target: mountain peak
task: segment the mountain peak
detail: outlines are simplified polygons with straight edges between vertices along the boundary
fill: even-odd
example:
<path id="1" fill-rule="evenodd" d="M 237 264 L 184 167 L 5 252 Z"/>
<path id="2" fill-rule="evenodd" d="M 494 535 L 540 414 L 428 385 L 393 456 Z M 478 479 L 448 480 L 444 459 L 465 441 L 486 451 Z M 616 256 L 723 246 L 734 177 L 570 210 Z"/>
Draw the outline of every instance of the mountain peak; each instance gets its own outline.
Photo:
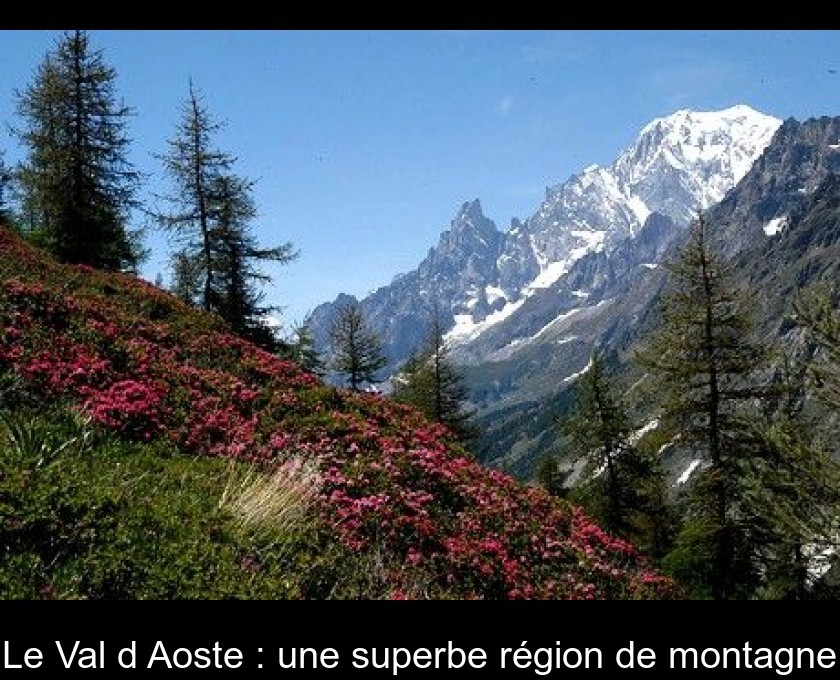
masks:
<path id="1" fill-rule="evenodd" d="M 476 198 L 471 201 L 464 202 L 456 216 L 455 221 L 467 221 L 484 219 L 484 215 L 481 207 L 480 199 Z"/>
<path id="2" fill-rule="evenodd" d="M 666 116 L 655 118 L 642 129 L 639 135 L 640 137 L 658 128 L 673 128 L 688 124 L 700 131 L 705 131 L 723 128 L 734 125 L 755 125 L 763 127 L 778 126 L 782 121 L 759 111 L 746 104 L 736 104 L 725 109 L 715 110 L 680 109 Z"/>
<path id="3" fill-rule="evenodd" d="M 734 116 L 748 115 L 755 116 L 765 116 L 767 115 L 746 104 L 740 103 L 732 106 L 726 109 L 721 110 L 720 113 L 725 115 Z"/>
<path id="4" fill-rule="evenodd" d="M 741 180 L 782 123 L 780 119 L 761 113 L 746 104 L 738 104 L 725 109 L 710 111 L 679 110 L 667 116 L 655 119 L 643 128 L 632 145 L 619 156 L 612 168 L 618 183 L 640 197 L 650 209 L 669 215 L 678 222 L 686 221 L 699 208 L 706 208 L 722 199 L 725 194 Z"/>
<path id="5" fill-rule="evenodd" d="M 450 225 L 450 230 L 442 235 L 440 244 L 473 243 L 488 244 L 494 244 L 501 236 L 494 222 L 483 214 L 480 200 L 477 198 L 463 203 Z"/>

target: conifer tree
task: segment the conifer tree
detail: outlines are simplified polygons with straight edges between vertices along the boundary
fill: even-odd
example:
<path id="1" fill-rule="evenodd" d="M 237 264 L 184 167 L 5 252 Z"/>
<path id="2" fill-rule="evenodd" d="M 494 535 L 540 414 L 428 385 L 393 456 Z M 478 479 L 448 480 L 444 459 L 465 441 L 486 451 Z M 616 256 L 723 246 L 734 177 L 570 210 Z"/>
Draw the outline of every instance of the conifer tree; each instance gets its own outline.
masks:
<path id="1" fill-rule="evenodd" d="M 746 313 L 748 296 L 736 288 L 729 265 L 715 252 L 704 217 L 700 215 L 690 229 L 688 241 L 677 261 L 668 265 L 671 280 L 662 302 L 660 327 L 639 357 L 652 374 L 661 405 L 663 425 L 679 439 L 680 445 L 696 453 L 704 463 L 696 474 L 688 504 L 688 517 L 678 537 L 670 560 L 676 570 L 684 570 L 700 588 L 708 588 L 716 599 L 743 596 L 754 588 L 759 576 L 756 552 L 763 539 L 753 533 L 755 515 L 750 507 L 750 465 L 755 453 L 745 414 L 747 407 L 764 393 L 756 384 L 756 372 L 764 364 L 765 352 L 751 340 L 752 323 Z"/>
<path id="2" fill-rule="evenodd" d="M 794 320 L 803 331 L 798 361 L 783 350 L 762 419 L 756 421 L 754 428 L 759 464 L 755 494 L 768 536 L 768 546 L 764 552 L 766 581 L 762 594 L 773 598 L 802 599 L 825 596 L 825 588 L 819 586 L 814 574 L 818 561 L 835 550 L 840 529 L 840 466 L 828 452 L 837 444 L 829 440 L 831 435 L 821 426 L 825 414 L 809 414 L 805 407 L 810 394 L 817 395 L 831 410 L 840 406 L 840 317 L 835 310 L 837 293 L 826 287 L 816 286 L 801 292 L 795 303 Z M 827 592 L 829 597 L 836 597 L 836 593 Z"/>
<path id="3" fill-rule="evenodd" d="M 772 418 L 754 423 L 757 452 L 752 473 L 751 502 L 755 506 L 756 530 L 761 531 L 764 539 L 760 552 L 764 582 L 760 593 L 775 599 L 809 599 L 815 594 L 812 573 L 817 558 L 833 552 L 837 545 L 840 513 L 840 467 L 826 452 L 824 444 L 817 435 L 818 427 L 802 415 L 778 411 Z"/>
<path id="4" fill-rule="evenodd" d="M 277 343 L 270 328 L 261 321 L 272 308 L 261 305 L 263 296 L 258 287 L 271 279 L 257 268 L 257 263 L 272 261 L 285 264 L 297 257 L 290 243 L 272 248 L 261 248 L 250 232 L 249 224 L 257 215 L 251 195 L 252 183 L 228 174 L 216 177 L 211 184 L 210 207 L 213 223 L 210 233 L 210 247 L 214 269 L 211 306 L 231 327 L 235 332 L 267 348 L 276 349 Z"/>
<path id="5" fill-rule="evenodd" d="M 576 487 L 574 495 L 605 528 L 617 534 L 627 537 L 639 538 L 645 523 L 642 519 L 648 509 L 651 496 L 661 482 L 661 475 L 655 459 L 639 450 L 634 441 L 634 428 L 613 382 L 607 373 L 603 357 L 596 351 L 592 356 L 586 372 L 578 379 L 576 407 L 572 416 L 562 424 L 563 431 L 570 439 L 577 453 L 587 458 L 582 475 L 583 482 Z"/>
<path id="6" fill-rule="evenodd" d="M 308 324 L 304 323 L 295 327 L 292 334 L 292 338 L 287 340 L 280 353 L 282 357 L 290 359 L 296 362 L 302 367 L 317 376 L 323 376 L 325 369 L 324 363 L 315 345 L 315 338 L 311 328 Z"/>
<path id="7" fill-rule="evenodd" d="M 840 412 L 840 310 L 840 289 L 823 286 L 813 286 L 801 293 L 796 301 L 794 318 L 797 323 L 807 334 L 814 348 L 815 358 L 810 367 L 818 395 L 835 413 Z"/>
<path id="8" fill-rule="evenodd" d="M 462 443 L 467 443 L 477 435 L 475 426 L 471 421 L 474 414 L 465 407 L 468 394 L 463 377 L 454 364 L 445 341 L 439 314 L 433 313 L 424 345 L 407 360 L 395 384 L 394 398 L 413 405 L 431 420 L 446 425 Z"/>
<path id="9" fill-rule="evenodd" d="M 260 263 L 270 261 L 286 264 L 297 256 L 290 243 L 271 248 L 261 248 L 252 234 L 250 225 L 257 215 L 252 196 L 253 183 L 235 175 L 231 171 L 236 158 L 215 148 L 211 137 L 221 127 L 212 118 L 191 82 L 189 96 L 182 109 L 182 118 L 175 135 L 169 142 L 169 153 L 161 158 L 176 187 L 169 199 L 176 210 L 160 216 L 163 224 L 174 233 L 181 246 L 174 259 L 174 289 L 182 299 L 198 302 L 203 308 L 218 313 L 235 332 L 271 350 L 279 348 L 272 330 L 261 321 L 271 308 L 260 305 L 263 297 L 259 287 L 271 279 L 258 268 Z"/>
<path id="10" fill-rule="evenodd" d="M 39 233 L 39 241 L 48 247 L 60 261 L 85 264 L 108 270 L 120 270 L 136 266 L 139 254 L 135 238 L 126 229 L 139 178 L 128 158 L 129 139 L 126 134 L 127 119 L 133 111 L 116 100 L 115 85 L 116 71 L 106 64 L 101 51 L 93 50 L 85 31 L 71 31 L 63 34 L 38 68 L 34 80 L 25 91 L 16 93 L 18 114 L 24 125 L 17 133 L 28 152 L 28 157 L 20 166 L 17 174 L 22 195 L 23 212 L 29 216 L 30 223 Z"/>
<path id="11" fill-rule="evenodd" d="M 6 165 L 3 150 L 0 150 L 0 225 L 8 226 L 11 220 L 10 193 L 12 174 L 8 166 Z"/>
<path id="12" fill-rule="evenodd" d="M 387 358 L 383 353 L 379 337 L 367 323 L 358 302 L 351 302 L 341 308 L 330 330 L 331 348 L 331 369 L 345 376 L 349 387 L 354 391 L 360 391 L 363 382 L 373 383 L 378 382 L 376 373 L 387 364 Z"/>
<path id="13" fill-rule="evenodd" d="M 173 253 L 171 257 L 172 279 L 170 291 L 183 301 L 194 305 L 199 303 L 202 290 L 202 275 L 200 262 L 184 248 Z"/>
<path id="14" fill-rule="evenodd" d="M 537 466 L 535 477 L 537 482 L 543 489 L 553 496 L 561 498 L 565 498 L 568 494 L 568 490 L 565 485 L 570 475 L 570 470 L 561 469 L 556 458 L 550 455 L 547 455 L 542 458 Z"/>
<path id="15" fill-rule="evenodd" d="M 167 198 L 174 210 L 159 216 L 163 225 L 173 233 L 184 257 L 178 256 L 177 264 L 185 268 L 188 259 L 200 273 L 199 303 L 204 309 L 213 310 L 214 290 L 218 287 L 216 266 L 213 253 L 213 186 L 219 177 L 228 173 L 236 160 L 233 156 L 214 147 L 213 136 L 222 127 L 211 116 L 190 80 L 188 97 L 181 107 L 181 117 L 173 137 L 168 141 L 169 151 L 160 157 L 175 189 Z"/>

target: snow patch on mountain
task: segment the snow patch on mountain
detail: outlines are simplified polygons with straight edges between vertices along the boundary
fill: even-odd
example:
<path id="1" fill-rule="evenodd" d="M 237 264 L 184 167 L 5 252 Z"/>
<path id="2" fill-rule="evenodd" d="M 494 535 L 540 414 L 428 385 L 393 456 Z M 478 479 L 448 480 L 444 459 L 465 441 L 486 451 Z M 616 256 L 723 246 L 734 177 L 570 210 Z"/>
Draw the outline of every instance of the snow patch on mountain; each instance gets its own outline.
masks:
<path id="1" fill-rule="evenodd" d="M 567 272 L 570 266 L 575 260 L 571 257 L 564 260 L 548 263 L 536 278 L 524 287 L 522 294 L 526 297 L 531 296 L 536 289 L 548 288 Z"/>
<path id="2" fill-rule="evenodd" d="M 492 313 L 481 321 L 476 322 L 471 314 L 454 314 L 455 325 L 444 336 L 444 341 L 450 345 L 454 345 L 469 341 L 474 339 L 488 328 L 499 323 L 511 315 L 524 304 L 526 297 L 516 302 L 509 303 L 499 310 Z"/>
<path id="3" fill-rule="evenodd" d="M 653 419 L 637 430 L 628 438 L 630 444 L 634 445 L 638 443 L 647 433 L 652 431 L 658 427 L 660 423 L 659 419 Z"/>
<path id="4" fill-rule="evenodd" d="M 591 357 L 589 361 L 583 369 L 568 376 L 563 379 L 563 382 L 566 383 L 572 382 L 578 379 L 587 373 L 591 369 L 592 363 Z"/>
<path id="5" fill-rule="evenodd" d="M 646 204 L 639 196 L 632 194 L 627 197 L 627 204 L 635 217 L 638 224 L 642 226 L 652 211 Z M 636 230 L 632 229 L 634 236 Z"/>
<path id="6" fill-rule="evenodd" d="M 552 328 L 567 319 L 581 312 L 584 308 L 576 308 L 560 314 L 551 321 L 545 325 L 530 338 L 532 340 L 539 338 Z"/>
<path id="7" fill-rule="evenodd" d="M 606 235 L 606 231 L 580 230 L 571 230 L 571 235 L 586 242 L 584 246 L 587 252 L 599 252 L 603 247 Z"/>
<path id="8" fill-rule="evenodd" d="M 524 339 L 525 342 L 532 342 L 542 337 L 551 330 L 560 325 L 566 320 L 588 310 L 594 310 L 612 301 L 608 299 L 600 301 L 596 304 L 588 306 L 577 307 L 559 314 L 546 324 L 530 337 Z M 576 339 L 576 336 L 572 336 L 564 341 L 567 342 Z M 558 344 L 563 344 L 563 342 L 558 342 Z"/>
<path id="9" fill-rule="evenodd" d="M 485 294 L 488 304 L 492 305 L 498 300 L 502 299 L 507 300 L 506 296 L 503 290 L 497 286 L 489 285 L 485 287 Z"/>
<path id="10" fill-rule="evenodd" d="M 550 262 L 543 256 L 537 256 L 537 260 L 540 265 L 541 271 L 536 277 L 522 288 L 520 295 L 526 298 L 534 294 L 537 290 L 551 287 L 564 275 L 568 272 L 571 266 L 581 258 L 591 252 L 600 252 L 603 248 L 606 235 L 606 231 L 590 230 L 572 230 L 569 234 L 579 241 L 583 241 L 583 245 L 571 249 L 567 257 L 561 260 Z"/>
<path id="11" fill-rule="evenodd" d="M 774 236 L 782 232 L 787 224 L 787 216 L 782 216 L 780 217 L 775 217 L 765 224 L 763 228 L 764 233 L 768 236 Z"/>
<path id="12" fill-rule="evenodd" d="M 678 478 L 676 481 L 676 485 L 681 485 L 686 483 L 697 468 L 700 464 L 700 459 L 696 459 L 692 461 Z"/>
<path id="13" fill-rule="evenodd" d="M 531 344 L 541 340 L 552 331 L 562 326 L 563 322 L 584 312 L 592 311 L 612 301 L 606 298 L 593 305 L 576 307 L 557 315 L 533 334 L 525 337 L 516 337 L 494 353 L 491 359 L 496 360 L 509 356 L 512 349 Z M 469 333 L 476 333 L 473 337 L 477 337 L 477 333 L 484 332 L 485 328 L 476 328 L 482 324 L 470 326 L 467 321 L 461 319 L 461 338 L 467 337 Z M 578 335 L 562 336 L 556 341 L 558 345 L 563 345 L 578 339 Z M 444 337 L 447 342 L 454 342 L 457 346 L 458 337 L 448 335 Z M 520 306 L 525 299 L 508 306 Z M 569 379 L 575 379 L 578 374 L 576 374 Z"/>

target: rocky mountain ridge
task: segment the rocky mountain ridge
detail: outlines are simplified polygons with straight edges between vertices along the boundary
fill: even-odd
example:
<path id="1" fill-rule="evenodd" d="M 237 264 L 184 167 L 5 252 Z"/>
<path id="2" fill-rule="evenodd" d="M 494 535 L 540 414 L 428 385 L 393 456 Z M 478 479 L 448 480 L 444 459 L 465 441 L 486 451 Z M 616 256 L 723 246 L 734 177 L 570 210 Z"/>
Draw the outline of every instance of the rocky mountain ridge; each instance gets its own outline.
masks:
<path id="1" fill-rule="evenodd" d="M 484 215 L 478 198 L 465 203 L 418 268 L 398 277 L 360 302 L 372 326 L 382 335 L 393 368 L 421 342 L 429 317 L 436 309 L 450 342 L 457 347 L 463 360 L 483 359 L 483 347 L 491 344 L 481 338 L 489 331 L 512 342 L 523 325 L 520 317 L 541 300 L 557 297 L 556 283 L 568 275 L 575 263 L 591 253 L 612 252 L 620 243 L 639 234 L 652 213 L 665 217 L 682 227 L 696 210 L 713 204 L 735 185 L 769 141 L 781 122 L 741 104 L 719 112 L 680 111 L 649 123 L 608 169 L 593 165 L 546 191 L 545 199 L 532 216 L 522 222 L 514 218 L 507 233 L 501 233 L 494 222 Z M 328 329 L 343 299 L 317 307 L 310 318 L 318 346 L 328 346 Z M 566 297 L 581 289 L 565 287 Z M 503 327 L 512 328 L 511 333 L 498 332 Z M 557 315 L 569 310 L 557 308 Z"/>

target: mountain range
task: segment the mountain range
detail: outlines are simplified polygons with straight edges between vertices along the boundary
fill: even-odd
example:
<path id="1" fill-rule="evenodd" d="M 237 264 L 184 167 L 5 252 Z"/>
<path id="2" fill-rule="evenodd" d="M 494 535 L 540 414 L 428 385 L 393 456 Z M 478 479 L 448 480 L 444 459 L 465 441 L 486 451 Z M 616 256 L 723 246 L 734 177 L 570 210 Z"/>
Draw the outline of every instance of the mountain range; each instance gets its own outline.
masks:
<path id="1" fill-rule="evenodd" d="M 478 199 L 466 202 L 419 266 L 360 301 L 364 314 L 384 339 L 392 370 L 422 341 L 432 310 L 437 312 L 456 360 L 463 366 L 474 405 L 486 429 L 480 455 L 488 461 L 528 477 L 538 456 L 551 447 L 557 405 L 586 366 L 594 347 L 614 350 L 627 358 L 643 327 L 650 323 L 664 278 L 660 264 L 673 256 L 685 228 L 700 210 L 707 211 L 726 255 L 739 257 L 744 279 L 790 293 L 796 284 L 832 275 L 838 261 L 838 223 L 832 220 L 840 155 L 840 118 L 784 122 L 741 104 L 721 111 L 703 112 L 684 110 L 650 122 L 608 168 L 593 165 L 546 190 L 545 198 L 528 219 L 516 220 L 504 234 L 483 213 Z M 326 349 L 329 325 L 347 296 L 318 307 L 309 318 L 319 347 Z M 784 305 L 785 294 L 770 298 L 765 315 L 767 332 L 777 332 Z M 786 267 L 767 266 L 772 261 L 785 262 Z M 796 273 L 806 260 L 805 273 Z"/>

